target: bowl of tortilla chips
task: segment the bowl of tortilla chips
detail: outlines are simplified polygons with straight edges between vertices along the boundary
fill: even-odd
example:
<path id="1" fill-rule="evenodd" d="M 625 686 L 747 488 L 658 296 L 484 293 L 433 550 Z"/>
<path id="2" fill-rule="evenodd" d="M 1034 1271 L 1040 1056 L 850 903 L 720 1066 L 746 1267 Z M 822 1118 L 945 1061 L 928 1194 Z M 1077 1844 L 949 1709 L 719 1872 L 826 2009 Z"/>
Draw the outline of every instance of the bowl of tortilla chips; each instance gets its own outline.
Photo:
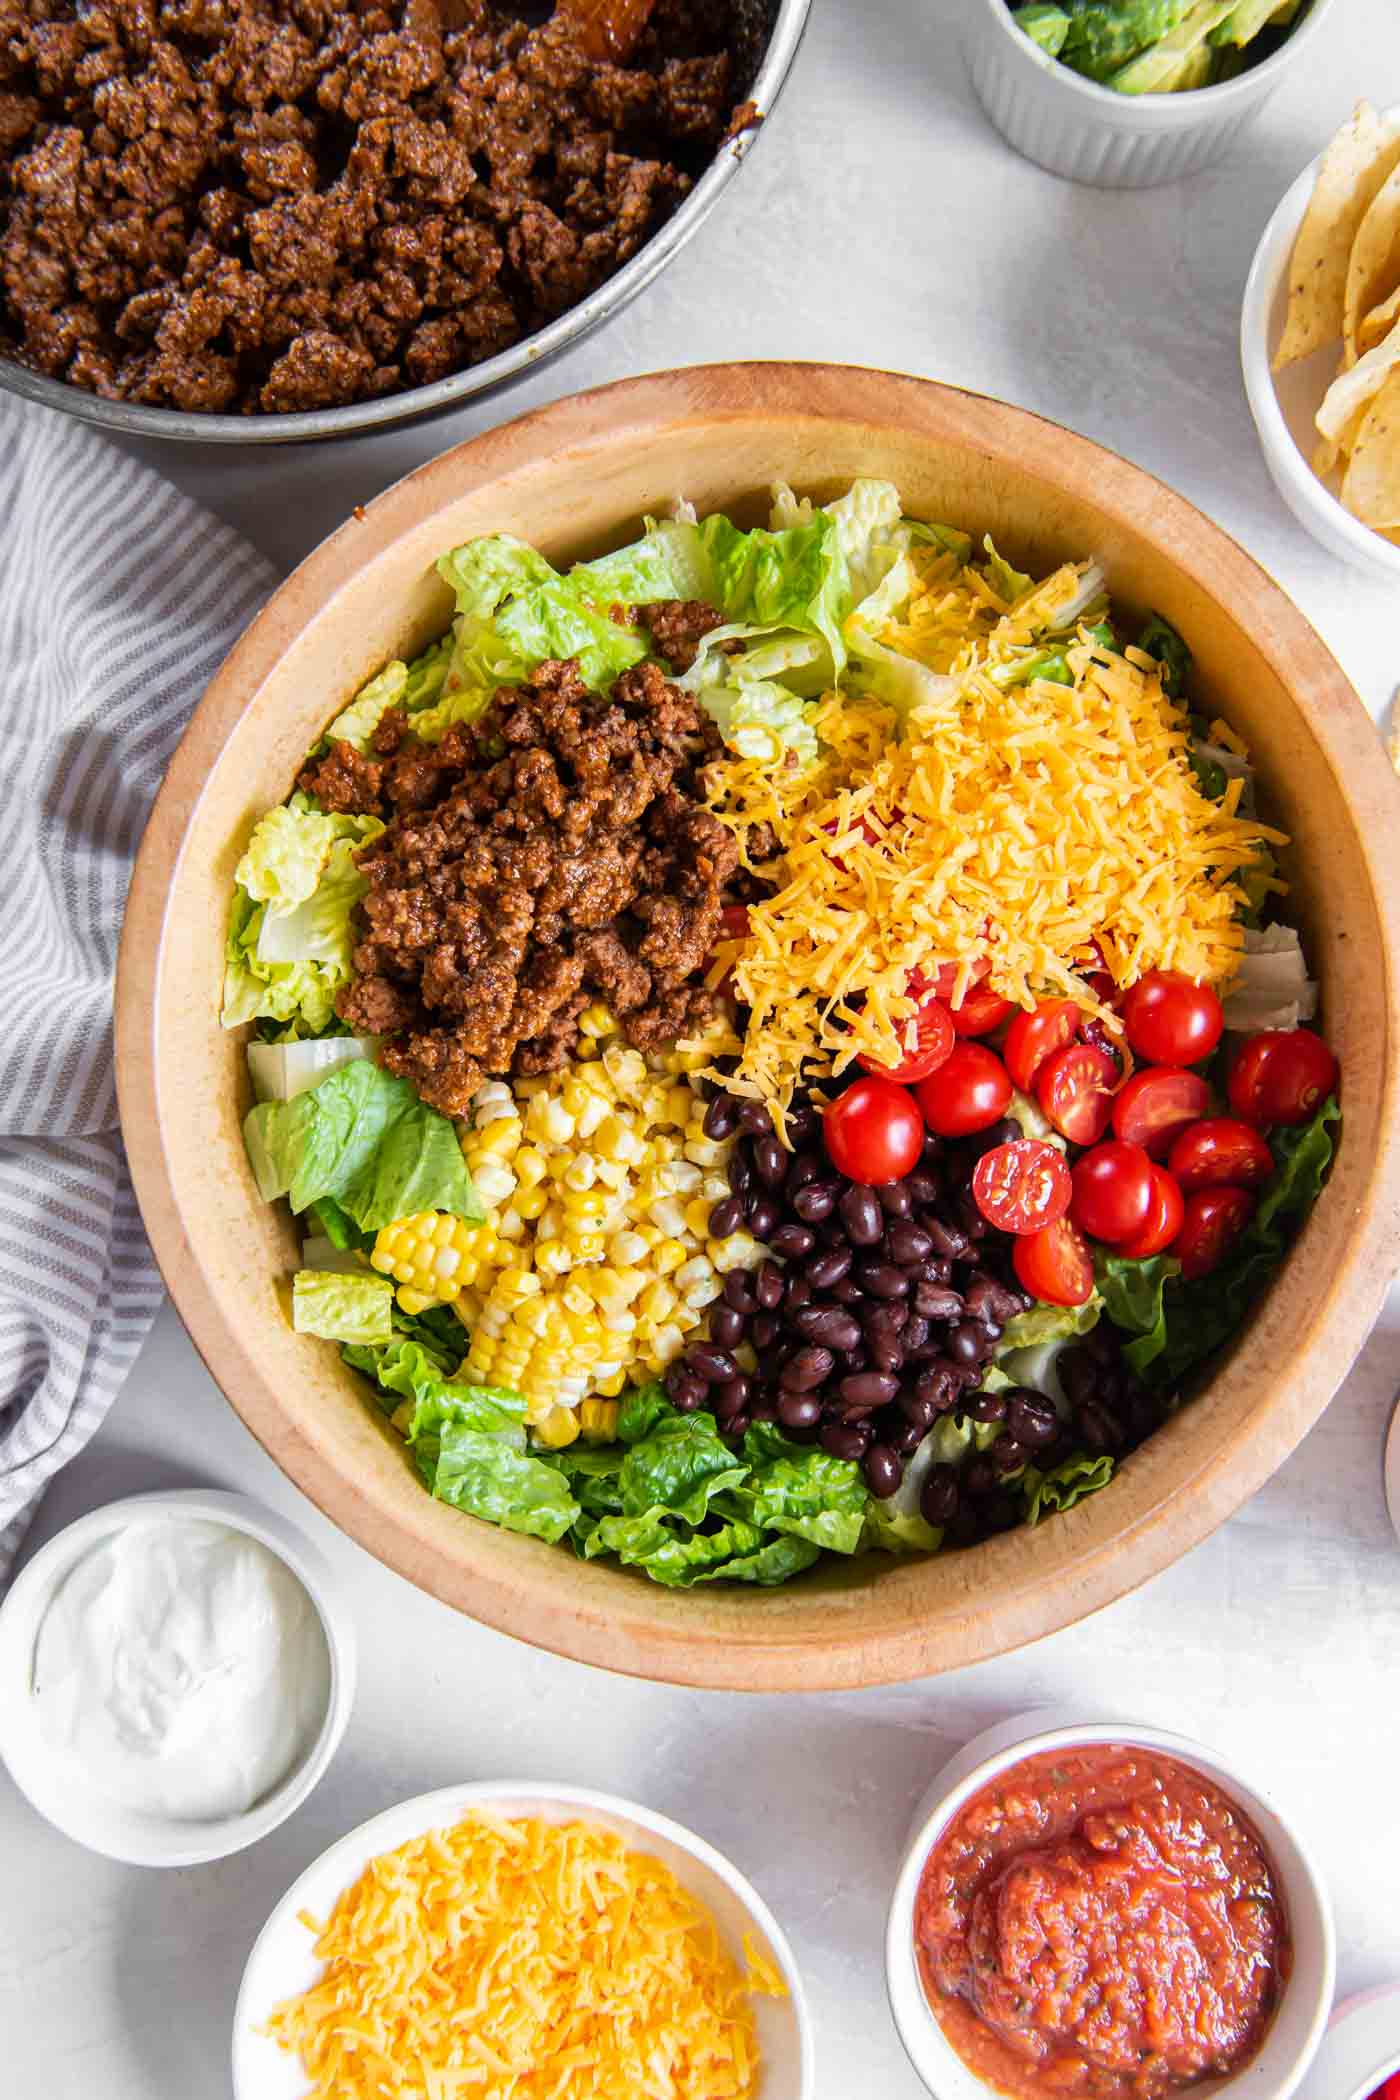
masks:
<path id="1" fill-rule="evenodd" d="M 1316 539 L 1344 561 L 1400 582 L 1400 108 L 1380 114 L 1363 102 L 1320 157 L 1302 174 L 1280 203 L 1260 243 L 1245 290 L 1241 342 L 1245 386 L 1269 471 L 1289 508 Z"/>

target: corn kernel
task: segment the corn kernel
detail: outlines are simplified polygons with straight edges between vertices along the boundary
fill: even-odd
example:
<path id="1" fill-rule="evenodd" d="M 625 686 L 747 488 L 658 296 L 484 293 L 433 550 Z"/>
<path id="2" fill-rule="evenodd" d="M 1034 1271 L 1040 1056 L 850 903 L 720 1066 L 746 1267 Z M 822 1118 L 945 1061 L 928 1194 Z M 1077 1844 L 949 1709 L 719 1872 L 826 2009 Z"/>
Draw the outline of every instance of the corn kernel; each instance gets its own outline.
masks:
<path id="1" fill-rule="evenodd" d="M 710 1256 L 715 1268 L 723 1275 L 736 1269 L 754 1270 L 767 1258 L 767 1249 L 745 1232 L 739 1231 L 722 1241 L 712 1242 Z"/>
<path id="2" fill-rule="evenodd" d="M 683 1084 L 674 1084 L 666 1090 L 666 1112 L 668 1121 L 681 1131 L 685 1130 L 693 1111 L 695 1097 L 689 1087 Z"/>
<path id="3" fill-rule="evenodd" d="M 579 1427 L 588 1442 L 607 1443 L 615 1438 L 620 1409 L 609 1396 L 584 1401 L 579 1411 Z M 620 1381 L 623 1373 L 611 1374 Z"/>
<path id="4" fill-rule="evenodd" d="M 613 1033 L 615 1025 L 610 1010 L 602 1002 L 595 1002 L 580 1013 L 578 1025 L 581 1033 L 591 1037 L 604 1037 Z"/>
<path id="5" fill-rule="evenodd" d="M 707 1234 L 713 1205 L 703 1197 L 696 1197 L 686 1204 L 684 1214 L 686 1226 L 690 1232 L 703 1239 Z"/>
<path id="6" fill-rule="evenodd" d="M 547 1159 L 545 1154 L 535 1146 L 522 1146 L 515 1155 L 512 1164 L 513 1170 L 521 1187 L 530 1188 L 544 1180 L 547 1172 Z"/>
<path id="7" fill-rule="evenodd" d="M 685 1158 L 703 1169 L 714 1166 L 724 1158 L 724 1144 L 702 1137 L 696 1138 L 687 1138 L 683 1148 Z"/>
<path id="8" fill-rule="evenodd" d="M 541 1276 L 552 1279 L 571 1271 L 573 1264 L 573 1254 L 561 1241 L 551 1241 L 543 1245 L 536 1244 L 535 1257 L 535 1268 Z"/>
<path id="9" fill-rule="evenodd" d="M 535 1442 L 547 1449 L 562 1449 L 573 1443 L 579 1436 L 579 1423 L 573 1412 L 560 1406 L 553 1406 L 543 1419 L 533 1424 L 533 1434 Z"/>
<path id="10" fill-rule="evenodd" d="M 687 1258 L 687 1250 L 679 1238 L 668 1238 L 661 1241 L 654 1251 L 653 1265 L 658 1273 L 663 1276 L 671 1275 L 681 1267 Z"/>
<path id="11" fill-rule="evenodd" d="M 594 1093 L 586 1098 L 577 1112 L 576 1135 L 590 1141 L 598 1128 L 608 1117 L 610 1111 L 607 1102 Z"/>

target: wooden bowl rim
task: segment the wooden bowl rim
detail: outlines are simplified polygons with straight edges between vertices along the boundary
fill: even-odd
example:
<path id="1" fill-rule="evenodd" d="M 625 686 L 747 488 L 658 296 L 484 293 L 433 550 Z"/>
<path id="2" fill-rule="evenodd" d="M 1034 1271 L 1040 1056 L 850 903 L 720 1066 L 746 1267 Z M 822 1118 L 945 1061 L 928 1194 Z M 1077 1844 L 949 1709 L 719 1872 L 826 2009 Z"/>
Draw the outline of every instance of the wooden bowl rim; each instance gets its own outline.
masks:
<path id="1" fill-rule="evenodd" d="M 1352 804 L 1388 803 L 1393 837 L 1400 836 L 1400 791 L 1361 702 L 1313 628 L 1250 554 L 1163 482 L 1092 441 L 1027 411 L 963 389 L 872 368 L 776 361 L 697 366 L 617 381 L 538 409 L 433 458 L 352 514 L 282 584 L 231 651 L 192 716 L 158 796 L 133 870 L 115 990 L 117 1075 L 123 1131 L 141 1212 L 172 1301 L 213 1378 L 259 1443 L 332 1522 L 407 1579 L 486 1624 L 551 1651 L 627 1674 L 700 1687 L 751 1690 L 838 1688 L 899 1681 L 999 1654 L 1068 1625 L 1138 1586 L 1198 1543 L 1260 1487 L 1322 1413 L 1372 1326 L 1400 1257 L 1400 1087 L 1393 1053 L 1383 1073 L 1378 1136 L 1363 1197 L 1302 1351 L 1262 1420 L 1257 1413 L 1131 1521 L 1118 1497 L 1096 1498 L 1059 1523 L 1036 1569 L 1018 1566 L 1011 1535 L 977 1548 L 981 1581 L 956 1619 L 877 1630 L 806 1613 L 810 1626 L 773 1633 L 755 1595 L 747 1630 L 708 1624 L 698 1593 L 687 1593 L 694 1617 L 676 1620 L 640 1577 L 565 1594 L 546 1554 L 508 1577 L 473 1564 L 471 1524 L 452 1555 L 425 1521 L 375 1504 L 332 1446 L 294 1425 L 244 1348 L 239 1327 L 185 1235 L 165 1150 L 155 1018 L 167 919 L 195 806 L 215 760 L 296 635 L 396 539 L 443 503 L 544 462 L 662 441 L 668 431 L 759 422 L 864 427 L 953 442 L 1084 500 L 1150 546 L 1228 614 L 1263 657 L 1292 662 L 1280 675 Z M 1378 826 L 1359 840 L 1379 921 L 1387 1050 L 1400 1041 L 1400 879 L 1380 862 Z M 881 1581 L 905 1584 L 923 1563 L 909 1561 Z"/>

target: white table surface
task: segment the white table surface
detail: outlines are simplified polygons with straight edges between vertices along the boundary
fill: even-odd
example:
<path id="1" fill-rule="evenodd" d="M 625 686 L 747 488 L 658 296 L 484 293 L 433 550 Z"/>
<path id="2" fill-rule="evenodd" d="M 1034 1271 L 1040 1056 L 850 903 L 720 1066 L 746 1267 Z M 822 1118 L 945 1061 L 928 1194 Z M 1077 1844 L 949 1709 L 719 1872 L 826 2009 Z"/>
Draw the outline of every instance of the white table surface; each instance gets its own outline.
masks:
<path id="1" fill-rule="evenodd" d="M 7 2100 L 228 2100 L 228 2026 L 241 1965 L 261 1921 L 287 1883 L 337 1834 L 405 1795 L 470 1777 L 564 1777 L 634 1795 L 688 1822 L 745 1866 L 790 1931 L 809 1984 L 818 2040 L 820 2100 L 918 2100 L 884 2003 L 880 1948 L 884 1904 L 910 1808 L 938 1760 L 978 1727 L 1033 1703 L 1081 1699 L 1196 1732 L 1234 1750 L 1307 1821 L 1335 1894 L 1345 1991 L 1400 1976 L 1400 1554 L 1385 1518 L 1380 1464 L 1383 1430 L 1400 1376 L 1400 1300 L 1394 1296 L 1377 1334 L 1325 1419 L 1269 1486 L 1218 1534 L 1142 1591 L 1033 1649 L 923 1683 L 862 1694 L 743 1698 L 618 1680 L 516 1645 L 422 1596 L 332 1530 L 280 1475 L 226 1407 L 168 1308 L 101 1435 L 52 1490 L 33 1540 L 117 1494 L 195 1481 L 241 1487 L 300 1520 L 333 1557 L 361 1630 L 361 1693 L 343 1750 L 314 1798 L 278 1835 L 223 1865 L 177 1873 L 136 1872 L 89 1857 L 46 1828 L 0 1775 L 0 2091 Z M 1396 596 L 1318 550 L 1277 502 L 1254 442 L 1235 357 L 1239 299 L 1249 260 L 1274 202 L 1364 91 L 1379 105 L 1400 100 L 1400 30 L 1393 0 L 1336 0 L 1333 30 L 1221 168 L 1158 192 L 1096 192 L 1052 179 L 1005 148 L 968 96 L 957 48 L 959 0 L 820 0 L 789 87 L 748 168 L 683 256 L 622 318 L 510 396 L 452 419 L 342 446 L 260 453 L 160 450 L 156 463 L 289 566 L 360 501 L 450 443 L 510 414 L 596 382 L 671 363 L 792 355 L 885 365 L 954 381 L 1031 407 L 1112 446 L 1181 489 L 1261 558 L 1315 623 L 1379 720 L 1400 675 Z"/>

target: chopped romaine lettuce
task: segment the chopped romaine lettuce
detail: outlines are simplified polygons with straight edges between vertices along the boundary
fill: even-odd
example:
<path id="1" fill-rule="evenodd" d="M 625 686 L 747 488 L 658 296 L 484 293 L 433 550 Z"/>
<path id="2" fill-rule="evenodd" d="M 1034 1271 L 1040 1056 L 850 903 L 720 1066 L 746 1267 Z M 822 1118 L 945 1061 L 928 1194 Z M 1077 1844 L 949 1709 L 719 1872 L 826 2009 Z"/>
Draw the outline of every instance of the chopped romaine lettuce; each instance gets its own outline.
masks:
<path id="1" fill-rule="evenodd" d="M 771 1423 L 755 1423 L 746 1433 L 743 1453 L 753 1469 L 736 1496 L 759 1528 L 805 1538 L 818 1546 L 849 1555 L 859 1547 L 868 1497 L 859 1467 L 817 1448 L 796 1445 Z"/>
<path id="2" fill-rule="evenodd" d="M 817 738 L 806 705 L 786 688 L 773 682 L 705 687 L 697 696 L 718 727 L 728 748 L 737 754 L 775 767 L 784 763 L 787 752 L 794 753 L 800 768 L 810 766 L 818 756 Z"/>
<path id="3" fill-rule="evenodd" d="M 296 793 L 287 804 L 272 808 L 258 821 L 235 871 L 235 882 L 250 900 L 268 905 L 277 911 L 289 912 L 310 898 L 318 885 L 333 843 L 339 834 L 336 818 L 314 806 L 306 796 Z"/>
<path id="4" fill-rule="evenodd" d="M 367 885 L 354 864 L 355 852 L 382 832 L 383 824 L 373 816 L 326 815 L 299 795 L 286 808 L 271 811 L 260 821 L 239 864 L 226 955 L 222 1024 L 229 1028 L 260 1017 L 280 1022 L 300 1021 L 308 1034 L 318 1034 L 334 1020 L 334 993 L 349 979 L 354 941 L 352 914 Z"/>
<path id="5" fill-rule="evenodd" d="M 1106 1487 L 1113 1476 L 1115 1463 L 1112 1457 L 1078 1453 L 1063 1461 L 1047 1474 L 1031 1465 L 1027 1466 L 1018 1484 L 1023 1499 L 1025 1523 L 1032 1528 L 1046 1515 L 1067 1511 L 1084 1499 Z"/>
<path id="6" fill-rule="evenodd" d="M 1140 1374 L 1166 1347 L 1165 1287 L 1180 1274 L 1180 1262 L 1165 1254 L 1136 1261 L 1102 1249 L 1096 1259 L 1096 1283 L 1105 1314 L 1115 1326 L 1137 1337 L 1124 1348 L 1123 1355 L 1133 1370 Z"/>
<path id="7" fill-rule="evenodd" d="M 294 1331 L 346 1344 L 373 1346 L 391 1342 L 394 1287 L 390 1278 L 366 1271 L 357 1274 L 302 1269 L 294 1276 L 292 1294 Z"/>
<path id="8" fill-rule="evenodd" d="M 247 1047 L 247 1060 L 255 1098 L 259 1101 L 286 1101 L 314 1086 L 340 1066 L 359 1058 L 374 1059 L 378 1044 L 376 1037 L 345 1035 L 273 1044 L 250 1042 Z"/>
<path id="9" fill-rule="evenodd" d="M 1013 9 L 1013 19 L 1018 27 L 1051 58 L 1060 57 L 1071 28 L 1071 17 L 1051 0 L 1028 0 L 1028 4 Z"/>
<path id="10" fill-rule="evenodd" d="M 887 1499 L 868 1499 L 863 1543 L 868 1550 L 937 1552 L 942 1544 L 942 1529 L 929 1526 L 920 1513 L 920 1501 L 927 1472 L 937 1463 L 960 1467 L 971 1454 L 989 1449 L 1001 1432 L 1001 1424 L 977 1424 L 969 1418 L 952 1413 L 940 1416 L 906 1463 L 899 1488 Z M 983 1377 L 984 1387 L 995 1389 L 1000 1381 L 994 1366 Z"/>
<path id="11" fill-rule="evenodd" d="M 1050 1341 L 1071 1339 L 1087 1333 L 1098 1321 L 1102 1307 L 1101 1298 L 1096 1290 L 1082 1306 L 1068 1308 L 1037 1302 L 1025 1312 L 1013 1317 L 1004 1328 L 1000 1350 L 1005 1353 Z"/>
<path id="12" fill-rule="evenodd" d="M 983 544 L 987 559 L 983 565 L 990 587 L 1005 604 L 1012 605 L 1033 588 L 1034 579 L 1027 573 L 1017 571 L 999 555 L 990 535 L 986 535 Z"/>
<path id="13" fill-rule="evenodd" d="M 243 1126 L 248 1155 L 264 1201 L 286 1195 L 296 1214 L 328 1195 L 367 1233 L 420 1210 L 440 1210 L 480 1223 L 485 1214 L 467 1171 L 453 1123 L 420 1101 L 410 1083 L 361 1058 L 343 1066 L 288 1102 L 263 1102 L 251 1110 Z"/>
<path id="14" fill-rule="evenodd" d="M 721 514 L 705 519 L 699 529 L 715 578 L 715 602 L 728 621 L 770 630 L 789 628 L 820 636 L 830 653 L 832 682 L 838 679 L 846 658 L 840 623 L 851 601 L 850 579 L 837 522 L 826 512 L 816 511 L 810 523 L 775 532 L 760 529 L 744 533 Z"/>
<path id="15" fill-rule="evenodd" d="M 674 1412 L 657 1420 L 644 1437 L 630 1446 L 620 1468 L 619 1485 L 623 1514 L 635 1517 L 654 1510 L 669 1512 L 692 1526 L 701 1524 L 715 1496 L 743 1480 L 747 1469 L 719 1436 L 713 1416 L 701 1411 L 682 1415 Z"/>
<path id="16" fill-rule="evenodd" d="M 611 604 L 643 605 L 671 599 L 713 602 L 714 578 L 704 543 L 695 523 L 673 519 L 661 521 L 649 520 L 643 538 L 596 560 L 576 566 L 568 572 L 568 583 L 599 611 L 606 613 Z"/>

